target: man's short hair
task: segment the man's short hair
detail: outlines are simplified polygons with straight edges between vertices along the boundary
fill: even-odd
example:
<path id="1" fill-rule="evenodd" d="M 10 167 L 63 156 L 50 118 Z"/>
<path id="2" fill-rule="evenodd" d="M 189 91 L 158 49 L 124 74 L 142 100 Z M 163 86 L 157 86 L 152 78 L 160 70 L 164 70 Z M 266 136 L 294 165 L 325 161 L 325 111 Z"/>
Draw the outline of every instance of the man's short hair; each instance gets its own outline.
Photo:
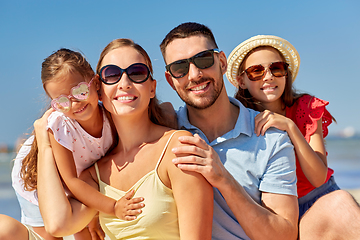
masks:
<path id="1" fill-rule="evenodd" d="M 214 48 L 218 48 L 213 34 L 211 30 L 206 26 L 205 25 L 193 22 L 186 22 L 188 23 L 183 23 L 171 30 L 165 37 L 160 45 L 160 48 L 164 59 L 165 61 L 165 50 L 169 43 L 178 38 L 186 38 L 191 36 L 202 35 L 207 38 L 214 44 Z"/>

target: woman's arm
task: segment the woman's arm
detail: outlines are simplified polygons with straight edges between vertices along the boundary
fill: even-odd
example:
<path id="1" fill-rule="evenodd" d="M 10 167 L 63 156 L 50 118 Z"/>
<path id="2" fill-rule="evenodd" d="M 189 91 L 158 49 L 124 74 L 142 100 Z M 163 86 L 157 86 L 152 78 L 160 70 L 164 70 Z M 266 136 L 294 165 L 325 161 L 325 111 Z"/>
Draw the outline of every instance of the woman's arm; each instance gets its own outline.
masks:
<path id="1" fill-rule="evenodd" d="M 76 200 L 67 198 L 59 175 L 56 166 L 48 134 L 45 127 L 47 122 L 47 118 L 53 110 L 48 110 L 43 117 L 34 122 L 34 127 L 36 136 L 38 143 L 38 183 L 37 188 L 39 200 L 39 205 L 46 229 L 49 233 L 55 236 L 63 236 L 70 235 L 79 231 L 87 225 L 95 215 L 97 211 L 89 208 Z"/>
<path id="2" fill-rule="evenodd" d="M 166 168 L 171 186 L 177 206 L 180 234 L 181 239 L 191 240 L 196 239 L 200 240 L 211 239 L 213 211 L 213 190 L 211 186 L 201 174 L 195 172 L 183 171 L 178 168 L 172 163 L 172 159 L 176 157 L 172 152 L 171 149 L 175 147 L 184 145 L 178 141 L 178 136 L 193 136 L 188 132 L 182 131 L 174 134 L 163 160 Z"/>
<path id="3" fill-rule="evenodd" d="M 286 117 L 268 110 L 258 114 L 255 118 L 255 132 L 257 135 L 262 134 L 262 136 L 269 127 L 274 127 L 287 132 L 294 146 L 296 154 L 302 170 L 309 181 L 314 187 L 319 187 L 326 181 L 327 173 L 327 163 L 326 152 L 322 135 L 322 119 L 318 120 L 317 125 L 318 125 L 317 129 L 310 139 L 310 142 L 308 143 L 294 122 L 290 119 Z"/>

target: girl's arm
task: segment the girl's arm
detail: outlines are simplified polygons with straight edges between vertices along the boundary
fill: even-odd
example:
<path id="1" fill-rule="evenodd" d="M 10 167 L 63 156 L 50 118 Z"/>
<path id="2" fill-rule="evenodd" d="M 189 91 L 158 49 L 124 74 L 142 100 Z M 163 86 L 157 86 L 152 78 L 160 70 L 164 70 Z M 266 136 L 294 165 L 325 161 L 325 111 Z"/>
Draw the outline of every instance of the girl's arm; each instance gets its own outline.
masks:
<path id="1" fill-rule="evenodd" d="M 200 240 L 211 239 L 212 222 L 213 214 L 213 191 L 212 187 L 201 174 L 187 171 L 183 171 L 178 168 L 172 163 L 172 159 L 177 156 L 171 152 L 172 148 L 184 145 L 179 142 L 178 137 L 181 136 L 192 136 L 190 132 L 182 131 L 174 134 L 163 160 L 167 171 L 168 176 L 177 206 L 180 234 L 181 239 L 193 240 L 194 239 Z"/>
<path id="2" fill-rule="evenodd" d="M 50 141 L 55 159 L 56 164 L 58 168 L 60 174 L 64 182 L 76 199 L 88 206 L 97 210 L 111 215 L 115 215 L 115 206 L 116 202 L 115 200 L 104 195 L 86 183 L 82 180 L 77 177 L 76 168 L 72 152 L 61 145 L 55 140 L 54 136 L 51 131 L 50 136 Z"/>
<path id="3" fill-rule="evenodd" d="M 97 212 L 96 210 L 91 209 L 74 199 L 67 199 L 60 177 L 57 170 L 49 139 L 48 133 L 45 128 L 48 117 L 53 110 L 50 109 L 45 113 L 43 117 L 34 122 L 34 127 L 38 144 L 38 171 L 37 188 L 39 200 L 39 206 L 47 232 L 55 236 L 63 236 L 70 235 L 81 230 L 90 222 Z"/>
<path id="4" fill-rule="evenodd" d="M 326 181 L 327 173 L 327 163 L 326 152 L 322 134 L 322 119 L 318 120 L 318 125 L 317 129 L 310 139 L 310 142 L 308 143 L 294 122 L 290 119 L 282 115 L 266 110 L 257 115 L 255 118 L 255 132 L 257 135 L 264 134 L 269 127 L 274 127 L 287 132 L 294 146 L 296 154 L 302 170 L 309 181 L 314 187 L 319 187 Z"/>
<path id="5" fill-rule="evenodd" d="M 62 178 L 66 185 L 74 196 L 81 202 L 90 207 L 107 214 L 116 216 L 121 219 L 126 220 L 135 220 L 137 214 L 141 213 L 140 209 L 145 205 L 139 204 L 144 198 L 132 198 L 133 194 L 129 193 L 117 201 L 99 192 L 96 180 L 88 176 L 84 175 L 87 181 L 81 179 L 77 177 L 76 168 L 72 153 L 56 141 L 52 132 L 50 135 L 50 140 L 56 163 L 57 167 Z M 91 182 L 95 181 L 97 187 L 93 187 L 86 183 L 88 181 Z"/>

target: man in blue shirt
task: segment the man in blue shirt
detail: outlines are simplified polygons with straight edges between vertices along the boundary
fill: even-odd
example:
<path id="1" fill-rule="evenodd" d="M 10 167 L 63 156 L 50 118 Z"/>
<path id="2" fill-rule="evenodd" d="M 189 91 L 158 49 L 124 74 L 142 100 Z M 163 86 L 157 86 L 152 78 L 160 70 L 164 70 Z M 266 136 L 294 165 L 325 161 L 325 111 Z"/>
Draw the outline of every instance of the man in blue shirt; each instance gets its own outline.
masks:
<path id="1" fill-rule="evenodd" d="M 298 210 L 296 188 L 295 157 L 292 145 L 286 133 L 272 128 L 268 130 L 264 136 L 257 137 L 254 133 L 254 118 L 257 112 L 247 109 L 237 100 L 227 96 L 223 78 L 227 68 L 226 56 L 223 52 L 219 51 L 212 32 L 206 26 L 196 23 L 184 23 L 175 28 L 167 34 L 160 46 L 166 65 L 165 75 L 168 82 L 186 104 L 177 114 L 179 128 L 188 130 L 199 135 L 194 137 L 183 137 L 179 140 L 190 145 L 173 149 L 176 154 L 187 153 L 192 153 L 194 157 L 180 157 L 173 160 L 178 167 L 184 170 L 200 172 L 214 188 L 214 206 L 213 239 L 297 239 Z"/>

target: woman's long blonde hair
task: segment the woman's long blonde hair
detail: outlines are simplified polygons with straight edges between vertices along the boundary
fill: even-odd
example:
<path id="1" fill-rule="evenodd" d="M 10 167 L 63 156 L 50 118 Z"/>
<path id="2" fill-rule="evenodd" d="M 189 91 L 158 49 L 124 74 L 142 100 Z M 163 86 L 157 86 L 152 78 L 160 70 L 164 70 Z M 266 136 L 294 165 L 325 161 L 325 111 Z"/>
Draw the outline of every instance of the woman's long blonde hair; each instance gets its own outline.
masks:
<path id="1" fill-rule="evenodd" d="M 119 38 L 121 39 L 116 39 L 109 43 L 103 50 L 100 55 L 98 63 L 96 69 L 96 73 L 99 74 L 102 64 L 104 57 L 111 51 L 121 47 L 132 47 L 143 56 L 152 76 L 153 74 L 153 70 L 151 61 L 149 56 L 145 50 L 138 44 L 133 41 L 134 40 L 123 38 Z M 174 127 L 172 122 L 171 122 L 166 118 L 162 108 L 160 107 L 159 100 L 155 97 L 150 99 L 148 110 L 149 118 L 153 123 L 169 127 Z M 153 80 L 152 78 L 151 76 L 151 80 Z"/>

